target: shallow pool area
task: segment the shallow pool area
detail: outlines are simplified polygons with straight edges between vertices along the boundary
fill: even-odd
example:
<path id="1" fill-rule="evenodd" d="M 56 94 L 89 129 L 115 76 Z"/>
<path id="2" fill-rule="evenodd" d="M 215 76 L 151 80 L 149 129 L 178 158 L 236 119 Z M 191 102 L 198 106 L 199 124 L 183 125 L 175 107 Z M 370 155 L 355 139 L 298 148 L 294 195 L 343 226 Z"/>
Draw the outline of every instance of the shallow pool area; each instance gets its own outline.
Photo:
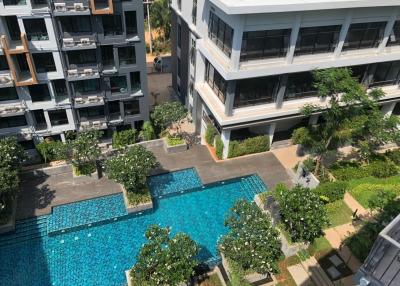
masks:
<path id="1" fill-rule="evenodd" d="M 117 207 L 111 212 L 112 218 L 105 217 L 103 223 L 86 225 L 71 229 L 71 220 L 52 227 L 58 231 L 49 236 L 47 227 L 52 215 L 30 219 L 18 222 L 16 232 L 9 235 L 0 235 L 0 285 L 30 285 L 34 286 L 61 285 L 71 286 L 76 285 L 125 285 L 125 276 L 124 271 L 132 267 L 140 247 L 145 242 L 144 233 L 149 225 L 158 224 L 164 227 L 171 226 L 173 234 L 179 232 L 184 232 L 190 235 L 202 248 L 199 258 L 202 262 L 218 261 L 217 241 L 227 230 L 224 226 L 224 219 L 227 212 L 238 198 L 252 200 L 255 194 L 265 191 L 266 187 L 258 176 L 252 175 L 246 177 L 188 189 L 182 193 L 176 192 L 160 199 L 154 198 L 155 208 L 153 212 L 131 215 L 124 215 L 121 208 Z M 63 215 L 69 210 L 80 215 L 80 211 L 86 212 L 84 205 L 92 202 L 87 201 L 64 206 L 61 210 Z M 122 196 L 109 196 L 100 199 L 106 201 L 111 198 L 117 206 L 121 203 Z M 65 225 L 69 228 L 67 232 L 57 232 L 62 230 L 61 224 Z M 80 216 L 78 223 L 87 222 Z"/>

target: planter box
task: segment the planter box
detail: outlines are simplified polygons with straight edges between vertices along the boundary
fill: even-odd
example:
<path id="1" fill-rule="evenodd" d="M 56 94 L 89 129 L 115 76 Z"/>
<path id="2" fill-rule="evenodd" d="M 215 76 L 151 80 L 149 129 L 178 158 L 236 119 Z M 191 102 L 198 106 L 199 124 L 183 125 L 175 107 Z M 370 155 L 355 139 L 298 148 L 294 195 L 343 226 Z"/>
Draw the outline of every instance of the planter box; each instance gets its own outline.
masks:
<path id="1" fill-rule="evenodd" d="M 73 184 L 76 185 L 86 184 L 87 183 L 91 183 L 95 182 L 99 180 L 99 176 L 97 171 L 96 171 L 89 175 L 84 175 L 76 176 L 73 171 Z"/>
<path id="2" fill-rule="evenodd" d="M 126 278 L 127 282 L 127 286 L 133 286 L 132 282 L 130 278 L 130 270 L 126 270 L 125 273 Z"/>
<path id="3" fill-rule="evenodd" d="M 3 234 L 9 232 L 15 231 L 15 223 L 16 211 L 17 199 L 14 199 L 13 203 L 11 216 L 10 216 L 8 221 L 6 224 L 0 225 L 0 234 Z"/>
<path id="4" fill-rule="evenodd" d="M 188 147 L 186 141 L 185 143 L 173 146 L 169 146 L 166 138 L 163 138 L 164 144 L 164 149 L 166 153 L 171 154 L 178 153 L 182 152 L 187 151 Z"/>
<path id="5" fill-rule="evenodd" d="M 147 211 L 152 210 L 154 206 L 153 207 L 153 202 L 151 201 L 147 203 L 143 203 L 138 205 L 130 205 L 128 199 L 127 195 L 127 191 L 125 189 L 122 185 L 120 185 L 123 192 L 124 200 L 127 212 L 130 213 L 135 213 Z"/>

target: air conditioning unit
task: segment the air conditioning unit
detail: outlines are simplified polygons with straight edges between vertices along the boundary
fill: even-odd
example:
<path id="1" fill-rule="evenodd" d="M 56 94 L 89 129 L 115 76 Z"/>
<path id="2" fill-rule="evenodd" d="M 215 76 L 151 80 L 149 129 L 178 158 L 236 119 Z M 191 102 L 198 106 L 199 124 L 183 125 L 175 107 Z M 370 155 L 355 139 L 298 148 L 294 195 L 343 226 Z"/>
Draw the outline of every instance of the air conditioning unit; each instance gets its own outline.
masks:
<path id="1" fill-rule="evenodd" d="M 76 69 L 72 69 L 74 70 L 68 70 L 68 75 L 71 76 L 77 76 L 78 74 L 78 70 Z"/>
<path id="2" fill-rule="evenodd" d="M 54 7 L 56 11 L 61 12 L 65 12 L 67 10 L 66 7 L 66 3 L 54 3 Z"/>
<path id="3" fill-rule="evenodd" d="M 84 102 L 83 98 L 75 98 L 75 102 L 80 104 L 84 103 Z"/>
<path id="4" fill-rule="evenodd" d="M 74 6 L 75 11 L 82 11 L 84 10 L 84 6 L 83 3 L 74 3 L 73 8 Z"/>
<path id="5" fill-rule="evenodd" d="M 90 45 L 91 43 L 90 44 L 90 39 L 88 38 L 82 38 L 80 41 L 81 44 L 84 45 Z"/>
<path id="6" fill-rule="evenodd" d="M 83 72 L 86 76 L 89 76 L 93 74 L 93 69 L 84 69 Z"/>
<path id="7" fill-rule="evenodd" d="M 72 38 L 64 38 L 63 40 L 63 44 L 66 46 L 70 46 L 68 47 L 74 46 L 74 39 Z"/>
<path id="8" fill-rule="evenodd" d="M 96 96 L 89 96 L 88 98 L 89 102 L 98 102 L 99 100 L 100 99 Z"/>
<path id="9" fill-rule="evenodd" d="M 101 121 L 94 121 L 92 124 L 93 126 L 100 127 L 102 125 Z"/>
<path id="10" fill-rule="evenodd" d="M 126 93 L 127 91 L 127 89 L 125 88 L 120 88 L 120 92 L 122 93 Z"/>
<path id="11" fill-rule="evenodd" d="M 6 84 L 10 82 L 11 80 L 10 76 L 6 75 L 2 75 L 4 76 L 0 76 L 0 84 Z"/>

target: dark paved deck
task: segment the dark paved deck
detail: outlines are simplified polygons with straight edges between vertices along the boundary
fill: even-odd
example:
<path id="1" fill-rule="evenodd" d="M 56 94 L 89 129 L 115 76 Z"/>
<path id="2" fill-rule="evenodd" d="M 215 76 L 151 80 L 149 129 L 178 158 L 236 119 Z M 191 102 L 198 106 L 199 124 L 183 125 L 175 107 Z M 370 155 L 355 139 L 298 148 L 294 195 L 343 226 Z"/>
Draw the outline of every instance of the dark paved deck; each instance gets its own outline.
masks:
<path id="1" fill-rule="evenodd" d="M 282 182 L 290 185 L 292 183 L 286 170 L 276 157 L 270 152 L 252 155 L 234 159 L 219 162 L 215 162 L 212 158 L 206 146 L 196 145 L 189 150 L 183 153 L 171 154 L 165 154 L 163 147 L 155 147 L 149 148 L 156 156 L 161 165 L 157 172 L 163 172 L 174 171 L 191 167 L 195 167 L 203 183 L 206 184 L 218 181 L 225 180 L 252 174 L 258 174 L 270 189 L 274 187 L 278 183 Z"/>

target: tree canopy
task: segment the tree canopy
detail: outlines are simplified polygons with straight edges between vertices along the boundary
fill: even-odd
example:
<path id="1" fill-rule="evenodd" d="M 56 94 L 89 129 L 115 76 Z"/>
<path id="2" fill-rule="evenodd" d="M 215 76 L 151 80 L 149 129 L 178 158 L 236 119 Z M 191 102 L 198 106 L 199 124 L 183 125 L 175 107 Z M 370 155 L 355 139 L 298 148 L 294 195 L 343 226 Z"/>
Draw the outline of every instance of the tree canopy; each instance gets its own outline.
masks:
<path id="1" fill-rule="evenodd" d="M 156 106 L 152 114 L 152 118 L 154 123 L 160 130 L 164 130 L 171 127 L 172 124 L 177 124 L 178 134 L 180 130 L 180 125 L 183 120 L 187 118 L 187 111 L 185 107 L 179 102 L 169 102 Z"/>
<path id="2" fill-rule="evenodd" d="M 163 34 L 163 40 L 165 41 L 170 38 L 171 24 L 171 11 L 170 7 L 169 0 L 156 0 L 151 4 L 150 8 L 151 24 L 153 28 L 162 30 Z"/>
<path id="3" fill-rule="evenodd" d="M 85 131 L 78 134 L 75 140 L 71 142 L 72 146 L 72 161 L 75 166 L 84 165 L 88 163 L 95 163 L 95 161 L 99 159 L 101 152 L 99 146 L 101 134 L 98 130 L 90 130 L 89 131 Z"/>

